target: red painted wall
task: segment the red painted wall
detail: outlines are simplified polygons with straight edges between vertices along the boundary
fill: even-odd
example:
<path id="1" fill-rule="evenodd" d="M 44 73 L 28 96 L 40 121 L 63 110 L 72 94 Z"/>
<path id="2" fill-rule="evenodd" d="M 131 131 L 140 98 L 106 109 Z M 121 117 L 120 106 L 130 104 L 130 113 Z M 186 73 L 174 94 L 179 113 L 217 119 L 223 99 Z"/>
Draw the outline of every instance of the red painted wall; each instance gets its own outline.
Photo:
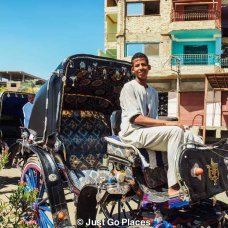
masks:
<path id="1" fill-rule="evenodd" d="M 196 125 L 201 126 L 203 125 L 204 107 L 204 92 L 182 92 L 180 95 L 180 120 L 181 124 L 186 125 Z"/>
<path id="2" fill-rule="evenodd" d="M 222 91 L 221 96 L 221 107 L 222 111 L 221 109 L 222 119 L 221 117 L 222 121 L 222 126 L 223 126 L 227 127 L 228 125 L 228 92 L 226 91 Z"/>

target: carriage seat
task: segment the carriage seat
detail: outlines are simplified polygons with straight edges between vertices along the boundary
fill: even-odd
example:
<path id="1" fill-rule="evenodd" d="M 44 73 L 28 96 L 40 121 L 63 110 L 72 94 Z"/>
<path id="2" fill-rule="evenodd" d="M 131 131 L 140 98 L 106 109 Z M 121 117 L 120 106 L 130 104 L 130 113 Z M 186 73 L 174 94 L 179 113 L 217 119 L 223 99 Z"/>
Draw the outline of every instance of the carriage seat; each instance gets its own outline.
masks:
<path id="1" fill-rule="evenodd" d="M 92 111 L 83 111 L 69 110 L 63 112 L 61 120 L 60 139 L 63 143 L 66 150 L 67 161 L 71 169 L 77 169 L 81 170 L 98 167 L 102 163 L 102 159 L 106 151 L 106 141 L 104 140 L 104 136 L 110 135 L 110 126 L 106 123 L 106 119 L 103 114 L 98 112 Z"/>
<path id="2" fill-rule="evenodd" d="M 155 178 L 158 185 L 161 185 L 167 183 L 167 177 L 166 172 L 167 168 L 164 163 L 165 160 L 167 160 L 166 154 L 156 151 L 149 151 L 144 148 L 137 148 L 132 145 L 123 143 L 118 136 L 118 132 L 120 131 L 121 117 L 121 110 L 115 110 L 110 117 L 112 133 L 112 137 L 104 137 L 107 142 L 107 152 L 110 154 L 122 157 L 129 160 L 135 166 L 140 165 L 143 171 L 145 180 L 149 188 L 153 188 L 156 184 L 151 178 L 151 174 Z"/>

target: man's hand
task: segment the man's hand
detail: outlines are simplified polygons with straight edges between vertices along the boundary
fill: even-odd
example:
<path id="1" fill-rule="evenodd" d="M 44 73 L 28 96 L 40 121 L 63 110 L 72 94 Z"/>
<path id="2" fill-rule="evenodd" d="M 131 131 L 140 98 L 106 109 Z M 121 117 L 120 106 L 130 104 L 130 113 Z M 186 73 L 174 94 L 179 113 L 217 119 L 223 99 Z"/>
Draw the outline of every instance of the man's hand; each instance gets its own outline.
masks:
<path id="1" fill-rule="evenodd" d="M 185 129 L 183 125 L 179 123 L 181 122 L 177 121 L 167 121 L 166 124 L 166 126 L 177 126 L 181 128 L 181 129 L 185 131 Z"/>

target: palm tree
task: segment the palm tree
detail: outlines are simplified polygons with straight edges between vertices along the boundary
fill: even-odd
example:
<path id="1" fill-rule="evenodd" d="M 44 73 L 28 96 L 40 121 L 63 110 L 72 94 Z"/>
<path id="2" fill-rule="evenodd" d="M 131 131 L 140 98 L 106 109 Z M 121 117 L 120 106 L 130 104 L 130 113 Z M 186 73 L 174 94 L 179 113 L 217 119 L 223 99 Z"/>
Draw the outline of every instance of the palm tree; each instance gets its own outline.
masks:
<path id="1" fill-rule="evenodd" d="M 36 80 L 31 80 L 23 82 L 19 88 L 18 87 L 18 92 L 25 92 L 35 94 L 37 93 L 41 86 L 40 85 L 36 85 Z"/>

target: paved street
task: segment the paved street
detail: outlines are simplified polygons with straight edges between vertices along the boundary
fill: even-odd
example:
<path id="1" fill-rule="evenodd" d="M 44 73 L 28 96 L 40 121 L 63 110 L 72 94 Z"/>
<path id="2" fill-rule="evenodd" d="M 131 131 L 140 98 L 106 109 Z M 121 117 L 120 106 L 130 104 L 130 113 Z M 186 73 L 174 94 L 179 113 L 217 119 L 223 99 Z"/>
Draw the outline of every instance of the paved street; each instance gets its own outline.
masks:
<path id="1" fill-rule="evenodd" d="M 7 196 L 8 196 L 15 190 L 20 179 L 20 172 L 19 170 L 15 168 L 10 168 L 12 169 L 5 169 L 1 171 L 0 172 L 0 198 L 4 200 L 7 200 Z M 73 225 L 75 225 L 75 209 L 73 201 L 72 203 L 73 196 L 74 195 L 68 192 L 70 191 L 66 191 L 66 197 L 68 204 L 68 208 L 70 215 L 71 220 Z M 217 196 L 218 199 L 228 203 L 228 197 L 223 193 Z M 104 217 L 98 213 L 97 220 L 103 220 Z"/>

